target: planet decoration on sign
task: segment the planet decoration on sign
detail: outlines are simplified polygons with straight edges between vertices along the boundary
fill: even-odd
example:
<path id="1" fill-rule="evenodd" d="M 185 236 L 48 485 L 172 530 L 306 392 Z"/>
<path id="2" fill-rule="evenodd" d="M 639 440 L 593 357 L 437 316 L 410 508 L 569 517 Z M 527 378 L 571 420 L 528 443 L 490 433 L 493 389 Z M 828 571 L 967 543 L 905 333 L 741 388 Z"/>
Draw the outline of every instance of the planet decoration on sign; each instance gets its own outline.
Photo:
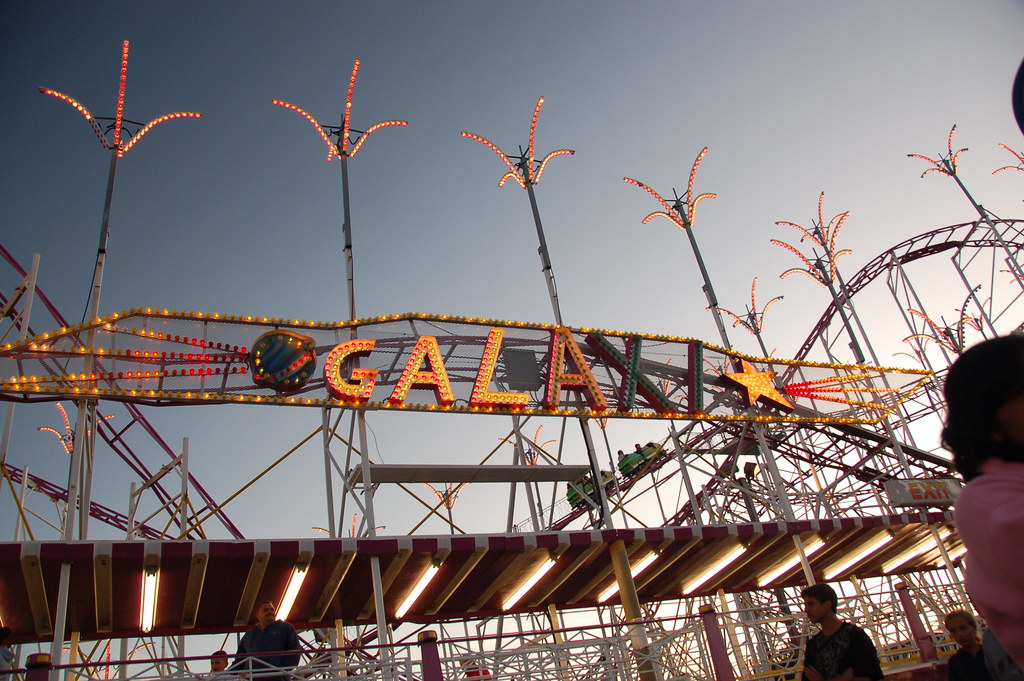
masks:
<path id="1" fill-rule="evenodd" d="M 311 337 L 285 330 L 275 330 L 263 334 L 256 339 L 251 348 L 248 359 L 254 383 L 283 393 L 292 392 L 299 389 L 309 380 L 316 368 L 315 341 Z"/>

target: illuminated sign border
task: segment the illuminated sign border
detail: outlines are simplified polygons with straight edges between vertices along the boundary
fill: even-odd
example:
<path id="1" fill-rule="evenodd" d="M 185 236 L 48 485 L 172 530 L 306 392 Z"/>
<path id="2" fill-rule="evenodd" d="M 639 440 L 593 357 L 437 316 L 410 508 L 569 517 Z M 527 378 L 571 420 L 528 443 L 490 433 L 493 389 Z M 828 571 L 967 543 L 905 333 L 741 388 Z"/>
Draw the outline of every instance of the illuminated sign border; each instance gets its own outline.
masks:
<path id="1" fill-rule="evenodd" d="M 0 347 L 1 372 L 8 373 L 12 359 L 21 368 L 34 362 L 41 368 L 66 365 L 70 358 L 92 359 L 97 369 L 90 373 L 39 373 L 9 376 L 0 382 L 0 395 L 7 399 L 51 399 L 89 397 L 166 405 L 189 403 L 241 403 L 409 411 L 772 422 L 877 423 L 932 376 L 928 371 L 754 357 L 690 338 L 460 316 L 408 313 L 337 322 L 328 322 L 144 308 L 137 308 Z M 495 386 L 495 369 L 506 337 L 516 337 L 543 355 L 543 396 Z M 278 363 L 264 371 L 248 342 L 269 354 L 294 347 L 296 360 L 273 356 Z M 670 400 L 650 373 L 652 367 L 672 370 L 677 392 Z M 651 346 L 673 351 L 687 366 L 660 364 L 643 354 Z M 92 349 L 81 344 L 89 330 L 101 338 Z M 387 353 L 388 360 L 372 368 L 375 353 Z M 244 337 L 242 345 L 210 338 Z M 278 334 L 284 339 L 276 350 L 268 337 Z M 439 330 L 436 334 L 415 331 L 418 324 Z M 898 387 L 881 387 L 883 375 Z M 486 335 L 473 328 L 487 327 Z"/>

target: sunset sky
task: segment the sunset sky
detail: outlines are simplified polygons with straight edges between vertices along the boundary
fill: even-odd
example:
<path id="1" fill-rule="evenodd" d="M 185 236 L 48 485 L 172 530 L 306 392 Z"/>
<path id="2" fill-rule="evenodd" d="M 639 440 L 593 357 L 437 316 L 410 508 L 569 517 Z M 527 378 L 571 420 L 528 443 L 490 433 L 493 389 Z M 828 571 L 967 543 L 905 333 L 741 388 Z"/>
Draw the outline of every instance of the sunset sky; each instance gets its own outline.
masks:
<path id="1" fill-rule="evenodd" d="M 666 220 L 640 221 L 659 204 L 622 177 L 641 179 L 665 196 L 684 191 L 692 162 L 708 146 L 694 190 L 718 194 L 700 205 L 694 232 L 723 308 L 744 312 L 756 276 L 760 301 L 783 295 L 766 320 L 765 343 L 778 357 L 792 357 L 829 302 L 828 292 L 802 276 L 778 277 L 799 262 L 769 239 L 796 242 L 800 235 L 777 220 L 811 226 L 823 190 L 825 219 L 850 210 L 839 245 L 854 251 L 839 261 L 845 277 L 903 239 L 977 216 L 953 183 L 906 154 L 943 154 L 954 123 L 962 177 L 978 200 L 1000 217 L 1023 217 L 1024 173 L 990 174 L 1015 159 L 997 144 L 1024 148 L 1010 105 L 1011 82 L 1023 55 L 1024 1 L 702 2 L 576 0 L 560 2 L 94 2 L 0 3 L 0 211 L 2 243 L 25 267 L 41 253 L 39 286 L 73 322 L 82 319 L 96 251 L 109 159 L 84 118 L 66 103 L 39 93 L 41 86 L 68 94 L 98 116 L 115 115 L 122 40 L 131 41 L 124 117 L 144 123 L 171 111 L 202 112 L 202 118 L 167 121 L 152 131 L 118 163 L 100 314 L 141 306 L 325 320 L 347 318 L 339 163 L 325 163 L 327 148 L 308 121 L 270 101 L 290 101 L 329 125 L 339 123 L 354 60 L 361 61 L 351 110 L 354 128 L 399 118 L 409 125 L 376 131 L 349 165 L 358 316 L 425 311 L 537 322 L 554 322 L 537 251 L 537 237 L 526 193 L 513 182 L 497 188 L 505 167 L 491 150 L 458 134 L 469 130 L 511 154 L 526 146 L 535 103 L 545 97 L 535 135 L 538 157 L 565 147 L 576 154 L 552 160 L 536 190 L 565 324 L 718 340 L 687 237 Z M 320 424 L 319 411 L 266 407 L 178 407 L 145 411 L 172 448 L 189 437 L 193 471 L 220 499 L 228 497 Z M 477 463 L 509 429 L 508 418 L 370 413 L 372 455 L 383 462 Z M 311 526 L 325 526 L 322 455 L 315 444 L 233 501 L 226 510 L 249 537 L 310 536 Z M 37 427 L 63 428 L 53 403 L 17 407 L 7 461 L 64 486 L 68 460 L 55 438 Z M 480 485 L 466 490 L 455 519 L 471 531 L 503 531 L 507 499 Z M 124 511 L 131 478 L 111 452 L 102 452 L 97 461 L 95 501 Z M 869 305 L 861 309 L 882 361 L 899 366 L 904 330 L 892 328 L 890 312 Z M 613 424 L 607 433 L 614 449 L 663 436 L 660 424 Z M 401 531 L 422 508 L 389 492 L 382 500 L 382 524 Z M 936 280 L 922 292 L 936 311 L 950 312 L 963 301 Z M 569 462 L 584 462 L 577 425 L 565 433 Z M 736 328 L 730 334 L 738 350 L 759 354 L 755 338 Z M 0 494 L 3 533 L 13 532 L 9 489 Z M 554 421 L 545 424 L 540 441 L 563 437 Z M 19 281 L 5 265 L 4 294 Z M 41 306 L 33 315 L 34 327 L 49 325 Z M 444 525 L 432 520 L 421 531 L 444 532 Z M 157 469 L 163 454 L 144 451 Z M 97 537 L 114 532 L 95 523 Z"/>

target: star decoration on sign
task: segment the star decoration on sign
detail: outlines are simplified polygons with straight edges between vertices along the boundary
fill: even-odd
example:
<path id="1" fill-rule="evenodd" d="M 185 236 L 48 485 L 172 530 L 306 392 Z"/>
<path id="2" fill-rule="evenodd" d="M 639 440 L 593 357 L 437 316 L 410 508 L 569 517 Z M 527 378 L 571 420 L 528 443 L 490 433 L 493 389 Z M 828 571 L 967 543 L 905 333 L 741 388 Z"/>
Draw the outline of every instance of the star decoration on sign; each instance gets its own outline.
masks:
<path id="1" fill-rule="evenodd" d="M 745 395 L 747 404 L 752 407 L 759 400 L 770 406 L 788 412 L 795 408 L 775 387 L 772 381 L 778 373 L 773 371 L 758 371 L 751 363 L 744 359 L 740 359 L 742 371 L 737 373 L 725 373 L 724 376 L 745 389 Z"/>

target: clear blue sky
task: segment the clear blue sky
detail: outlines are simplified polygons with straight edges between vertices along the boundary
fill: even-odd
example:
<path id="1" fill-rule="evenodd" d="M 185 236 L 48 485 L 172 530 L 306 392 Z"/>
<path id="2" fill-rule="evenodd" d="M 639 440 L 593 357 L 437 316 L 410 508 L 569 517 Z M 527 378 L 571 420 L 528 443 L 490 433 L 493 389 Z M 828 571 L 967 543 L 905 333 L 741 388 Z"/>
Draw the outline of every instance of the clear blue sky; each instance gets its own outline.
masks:
<path id="1" fill-rule="evenodd" d="M 636 177 L 665 194 L 684 189 L 691 162 L 703 146 L 710 147 L 695 188 L 719 196 L 700 205 L 695 231 L 723 307 L 742 312 L 756 275 L 762 300 L 785 294 L 768 319 L 765 342 L 790 357 L 821 314 L 828 294 L 803 277 L 777 278 L 797 261 L 768 239 L 796 239 L 777 220 L 809 225 L 824 190 L 826 217 L 852 211 L 839 245 L 855 251 L 840 262 L 847 276 L 901 239 L 973 217 L 970 206 L 944 177 L 918 178 L 925 166 L 905 154 L 943 152 L 950 127 L 957 123 L 962 175 L 982 202 L 1001 217 L 1021 217 L 1024 174 L 990 172 L 1014 159 L 996 144 L 1024 147 L 1009 104 L 1011 81 L 1023 54 L 1024 4 L 1018 0 L 867 2 L 594 2 L 0 2 L 0 214 L 3 244 L 25 265 L 42 253 L 41 286 L 70 319 L 81 318 L 94 259 L 109 159 L 80 115 L 65 104 L 36 92 L 40 86 L 66 92 L 99 116 L 114 115 L 121 41 L 131 40 L 125 117 L 143 122 L 172 111 L 200 111 L 203 119 L 165 122 L 119 162 L 101 313 L 141 306 L 333 320 L 347 316 L 341 237 L 340 171 L 309 123 L 269 101 L 292 101 L 326 122 L 338 122 L 352 62 L 362 60 L 353 106 L 354 127 L 403 118 L 410 126 L 376 132 L 350 166 L 359 315 L 418 311 L 552 322 L 527 197 L 516 185 L 495 186 L 504 169 L 494 153 L 458 135 L 468 129 L 511 151 L 526 143 L 534 103 L 545 96 L 537 134 L 538 153 L 570 147 L 577 155 L 552 161 L 537 191 L 566 324 L 717 339 L 685 236 L 666 221 L 640 222 L 658 204 L 621 178 Z M 219 496 L 229 494 L 320 423 L 318 411 L 189 407 L 147 411 L 173 447 L 190 436 L 194 471 Z M 377 455 L 385 461 L 476 462 L 492 447 L 509 423 L 474 417 L 370 414 Z M 320 456 L 315 446 L 228 508 L 248 536 L 300 536 L 324 522 Z M 54 406 L 18 407 L 9 460 L 64 485 L 67 463 L 55 439 L 35 427 L 59 425 Z M 97 463 L 97 502 L 126 508 L 129 478 L 109 452 Z M 468 489 L 455 517 L 472 531 L 503 530 L 505 512 L 476 513 L 494 491 Z M 416 507 L 396 500 L 382 512 L 391 528 L 403 526 Z M 626 447 L 646 436 L 634 427 L 612 433 L 613 447 Z M 901 336 L 878 339 L 890 364 Z M 756 352 L 754 338 L 732 332 L 738 349 Z M 582 452 L 573 426 L 570 459 L 581 462 Z M 559 437 L 553 421 L 540 439 Z"/>

